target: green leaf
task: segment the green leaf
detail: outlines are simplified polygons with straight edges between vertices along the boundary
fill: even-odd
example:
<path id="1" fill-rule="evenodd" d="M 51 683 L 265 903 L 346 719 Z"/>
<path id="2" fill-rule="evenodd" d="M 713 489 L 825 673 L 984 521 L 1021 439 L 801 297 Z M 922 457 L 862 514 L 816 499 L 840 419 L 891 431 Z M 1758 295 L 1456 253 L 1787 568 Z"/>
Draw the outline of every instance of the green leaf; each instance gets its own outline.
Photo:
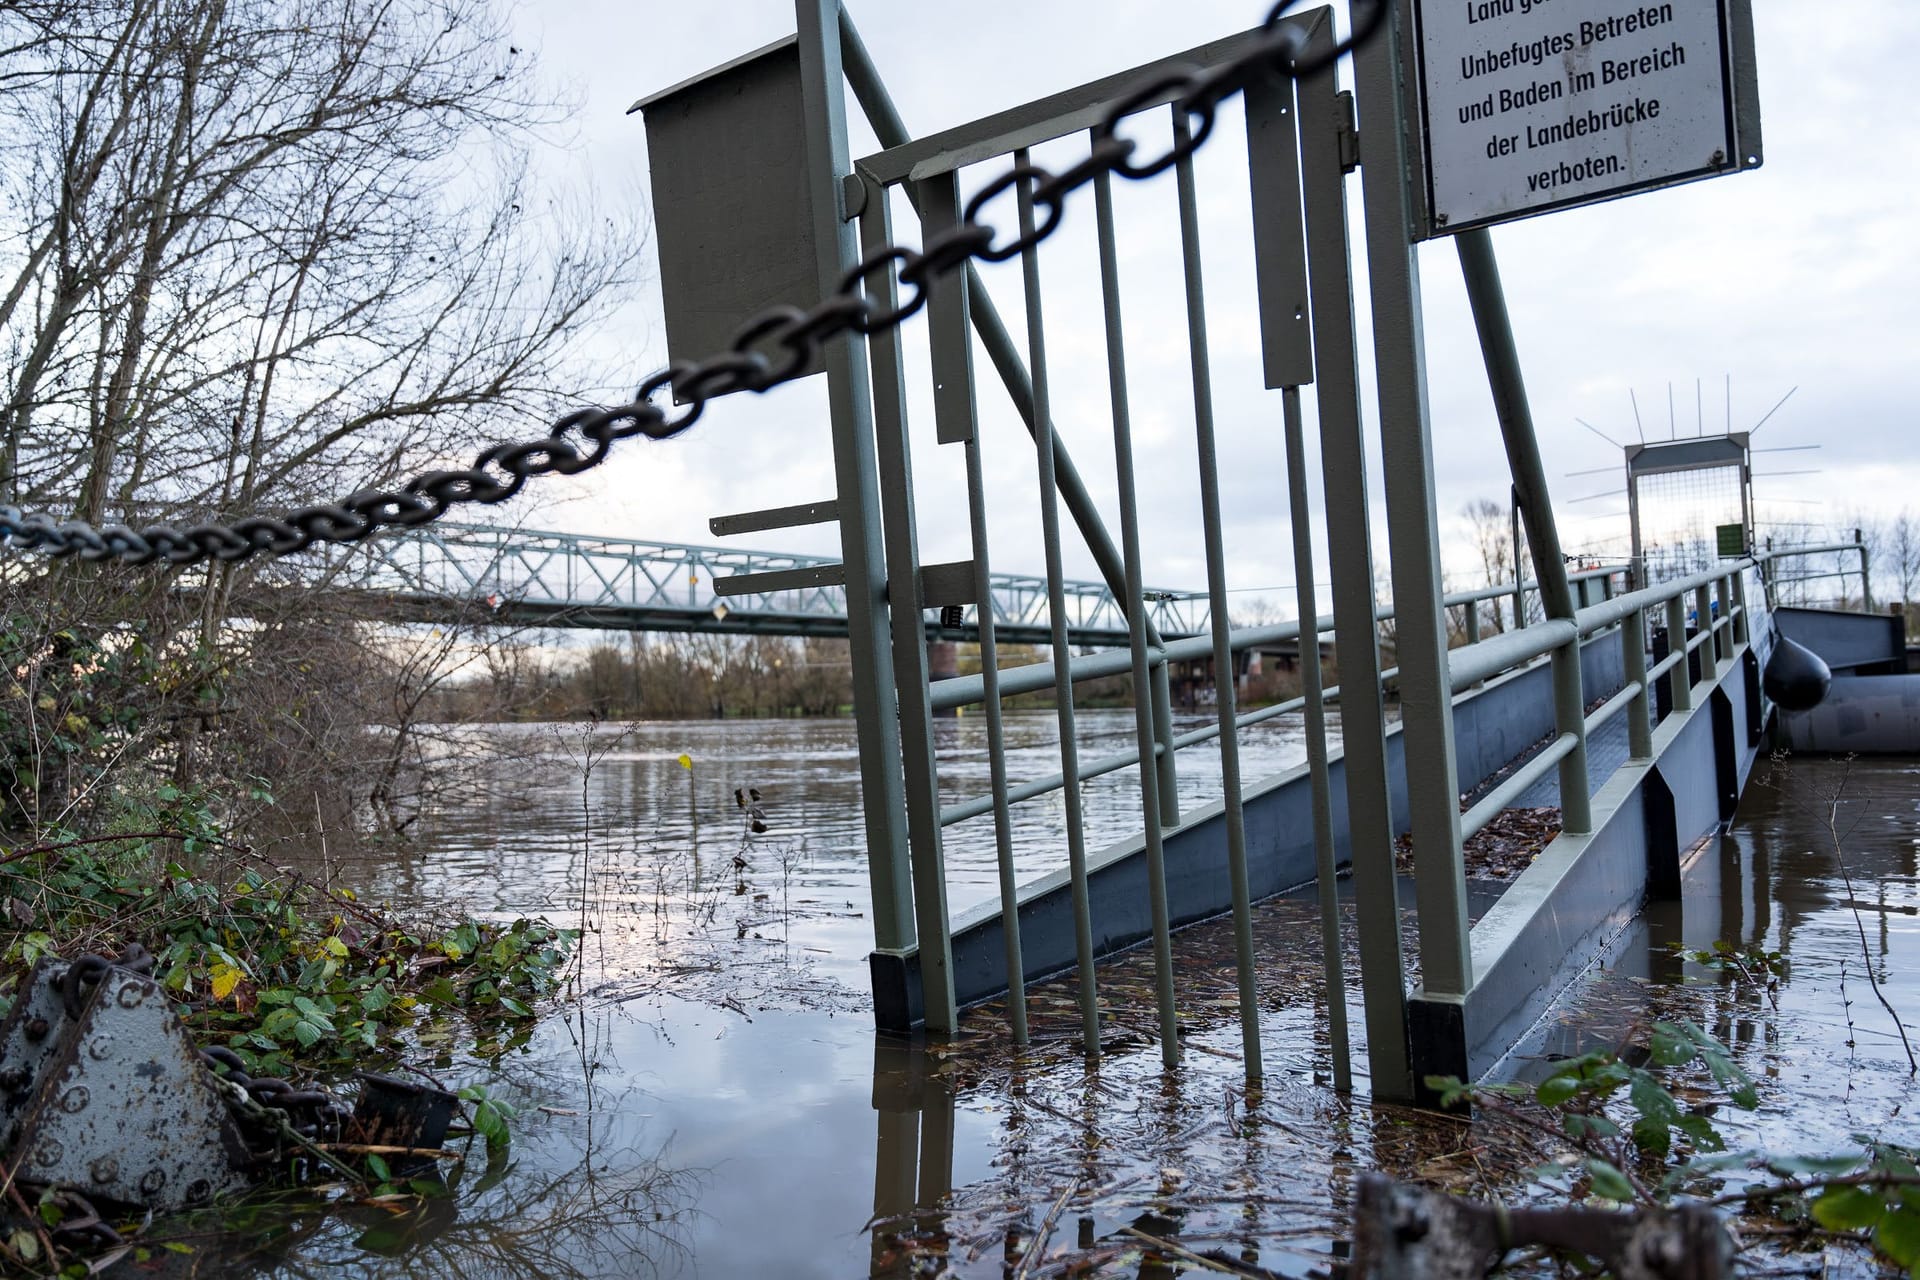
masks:
<path id="1" fill-rule="evenodd" d="M 1771 1158 L 1766 1163 L 1767 1170 L 1779 1176 L 1841 1176 L 1855 1172 L 1866 1163 L 1866 1155 L 1857 1152 L 1838 1156 L 1813 1157 L 1807 1156 Z"/>
<path id="2" fill-rule="evenodd" d="M 1888 1259 L 1903 1267 L 1920 1270 L 1920 1210 L 1904 1209 L 1887 1212 L 1875 1230 L 1874 1241 L 1876 1249 Z"/>
<path id="3" fill-rule="evenodd" d="M 1620 1128 L 1605 1116 L 1568 1113 L 1562 1117 L 1562 1126 L 1569 1138 L 1577 1142 L 1592 1138 L 1607 1139 L 1619 1136 Z"/>
<path id="4" fill-rule="evenodd" d="M 1673 1125 L 1690 1138 L 1696 1151 L 1704 1153 L 1724 1151 L 1725 1143 L 1708 1118 L 1701 1115 L 1687 1114 L 1676 1118 Z"/>
<path id="5" fill-rule="evenodd" d="M 1836 1186 L 1827 1188 L 1812 1204 L 1813 1217 L 1821 1226 L 1838 1231 L 1856 1230 L 1876 1226 L 1887 1213 L 1883 1197 L 1876 1191 L 1854 1186 Z"/>
<path id="6" fill-rule="evenodd" d="M 1659 1024 L 1650 1039 L 1651 1060 L 1657 1066 L 1665 1068 L 1680 1067 L 1693 1060 L 1697 1052 L 1689 1041 L 1664 1024 Z"/>
<path id="7" fill-rule="evenodd" d="M 1535 1091 L 1536 1099 L 1542 1106 L 1553 1107 L 1561 1105 L 1571 1100 L 1580 1090 L 1580 1081 L 1568 1075 L 1555 1075 L 1541 1082 Z"/>
<path id="8" fill-rule="evenodd" d="M 1592 1193 L 1598 1197 L 1622 1203 L 1630 1203 L 1635 1199 L 1635 1193 L 1631 1183 L 1621 1171 L 1609 1162 L 1595 1158 L 1586 1161 L 1585 1166 L 1591 1180 Z"/>
<path id="9" fill-rule="evenodd" d="M 382 1183 L 391 1182 L 391 1175 L 389 1167 L 386 1161 L 381 1155 L 371 1153 L 366 1156 L 366 1163 L 368 1170 L 376 1180 Z"/>

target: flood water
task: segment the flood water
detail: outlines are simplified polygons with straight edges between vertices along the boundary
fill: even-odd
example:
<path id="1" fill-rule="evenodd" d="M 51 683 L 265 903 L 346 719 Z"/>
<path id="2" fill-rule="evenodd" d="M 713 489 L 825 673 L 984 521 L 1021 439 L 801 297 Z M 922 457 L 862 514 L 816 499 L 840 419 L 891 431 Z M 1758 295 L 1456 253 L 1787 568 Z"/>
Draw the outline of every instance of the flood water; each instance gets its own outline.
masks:
<path id="1" fill-rule="evenodd" d="M 1009 1276 L 1041 1235 L 1029 1274 L 1175 1275 L 1143 1252 L 1141 1233 L 1292 1276 L 1326 1275 L 1345 1235 L 1353 1174 L 1366 1167 L 1498 1186 L 1475 1126 L 1367 1104 L 1357 988 L 1349 997 L 1359 1098 L 1332 1092 L 1316 913 L 1311 901 L 1282 898 L 1259 909 L 1265 1091 L 1245 1091 L 1227 930 L 1201 925 L 1178 938 L 1185 1063 L 1165 1073 L 1154 1043 L 1149 958 L 1134 952 L 1102 968 L 1108 1054 L 1093 1071 L 1070 1043 L 1078 1028 L 1071 980 L 1035 989 L 1033 1052 L 1013 1056 L 994 1008 L 973 1012 L 955 1043 L 909 1045 L 876 1036 L 865 1008 L 864 957 L 871 945 L 852 724 L 834 720 L 486 729 L 516 762 L 424 819 L 410 849 L 328 861 L 335 879 L 404 910 L 447 906 L 586 924 L 579 999 L 485 1063 L 452 1037 L 421 1061 L 458 1082 L 482 1081 L 521 1106 L 511 1157 L 464 1173 L 455 1195 L 408 1215 L 267 1215 L 257 1236 L 211 1244 L 199 1261 L 235 1274 L 409 1276 Z M 1684 906 L 1652 908 L 1517 1051 L 1509 1068 L 1523 1076 L 1558 1055 L 1620 1044 L 1652 1018 L 1693 1017 L 1731 1046 L 1763 1087 L 1762 1110 L 1726 1121 L 1735 1142 L 1805 1153 L 1844 1145 L 1851 1133 L 1920 1141 L 1920 1096 L 1890 1019 L 1867 987 L 1867 964 L 1911 1024 L 1920 1010 L 1920 763 L 1799 761 L 1750 793 L 1732 834 L 1695 852 Z M 996 893 L 991 818 L 949 830 L 948 873 L 956 912 Z M 1682 959 L 1673 944 L 1705 950 L 1718 940 L 1788 952 L 1791 964 L 1776 990 Z M 1126 770 L 1084 785 L 1091 847 L 1138 828 L 1138 784 Z M 949 803 L 986 790 L 984 724 L 968 720 L 939 726 Z M 1016 810 L 1021 877 L 1052 869 L 1063 856 L 1058 795 Z M 1014 782 L 1058 770 L 1052 713 L 1008 717 Z M 1247 776 L 1282 770 L 1305 757 L 1296 726 L 1284 721 L 1244 735 Z M 1081 713 L 1082 756 L 1123 749 L 1133 736 L 1131 711 Z M 1218 797 L 1218 754 L 1208 747 L 1181 753 L 1183 804 Z M 733 792 L 758 787 L 767 832 L 752 834 Z M 1845 858 L 1837 861 L 1826 818 L 1832 812 Z"/>

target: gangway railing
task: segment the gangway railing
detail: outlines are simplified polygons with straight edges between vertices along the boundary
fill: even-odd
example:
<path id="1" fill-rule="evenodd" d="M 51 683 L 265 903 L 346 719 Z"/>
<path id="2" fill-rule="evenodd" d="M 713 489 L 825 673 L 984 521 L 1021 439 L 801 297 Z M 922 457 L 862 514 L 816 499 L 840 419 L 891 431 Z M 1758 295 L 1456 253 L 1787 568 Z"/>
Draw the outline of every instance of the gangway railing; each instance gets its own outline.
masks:
<path id="1" fill-rule="evenodd" d="M 1514 587 L 1504 586 L 1450 594 L 1443 603 L 1461 612 L 1466 645 L 1483 643 L 1477 621 L 1484 603 L 1503 603 L 1515 597 Z M 931 705 L 940 712 L 978 705 L 986 700 L 986 680 L 977 675 L 940 681 L 931 688 Z M 1235 653 L 1298 641 L 1304 628 L 1297 622 L 1233 629 L 1228 645 Z M 1050 662 L 1000 670 L 998 691 L 1002 697 L 1053 689 L 1056 671 Z M 1070 665 L 1073 684 L 1130 674 L 1131 655 L 1113 653 L 1074 657 Z M 1213 657 L 1212 637 L 1197 636 L 1148 650 L 1150 666 L 1203 660 Z M 1301 696 L 1235 714 L 1235 728 L 1241 730 L 1306 712 L 1310 699 Z M 1580 572 L 1572 580 L 1608 599 L 1631 572 L 1625 564 Z M 1138 747 L 1081 763 L 1076 777 L 1084 781 L 1139 765 Z M 994 797 L 986 795 L 946 805 L 941 810 L 941 825 L 950 827 L 993 812 Z M 1009 787 L 1006 798 L 1011 805 L 1043 797 L 1066 786 L 1066 775 L 1057 773 Z M 1172 737 L 1174 752 L 1216 741 L 1223 731 L 1217 722 Z M 1316 630 L 1321 641 L 1338 640 L 1333 617 L 1320 617 Z M 1343 690 L 1336 685 L 1321 692 L 1323 703 L 1338 703 Z M 1382 688 L 1390 688 L 1399 674 L 1397 667 L 1380 672 Z M 1378 622 L 1392 621 L 1395 611 L 1383 607 L 1376 614 Z M 1521 596 L 1538 594 L 1537 582 L 1522 583 Z M 1167 743 L 1154 743 L 1155 760 L 1167 755 Z M 1302 649 L 1301 662 L 1315 660 Z M 1526 605 L 1521 603 L 1519 616 L 1526 617 Z"/>

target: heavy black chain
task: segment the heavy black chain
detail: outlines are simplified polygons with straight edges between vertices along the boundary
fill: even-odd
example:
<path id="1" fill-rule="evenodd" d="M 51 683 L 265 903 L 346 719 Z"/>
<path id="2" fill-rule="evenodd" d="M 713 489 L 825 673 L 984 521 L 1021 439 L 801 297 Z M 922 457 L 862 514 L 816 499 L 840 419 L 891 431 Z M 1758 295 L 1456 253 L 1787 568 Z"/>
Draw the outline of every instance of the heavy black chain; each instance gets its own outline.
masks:
<path id="1" fill-rule="evenodd" d="M 806 311 L 790 306 L 772 307 L 743 326 L 726 351 L 697 362 L 679 362 L 647 379 L 627 405 L 578 411 L 559 418 L 545 438 L 489 448 L 467 469 L 426 471 L 397 490 L 362 490 L 334 502 L 300 508 L 285 515 L 190 526 L 102 527 L 0 505 L 0 538 L 12 547 L 99 562 L 191 564 L 293 554 L 319 543 L 354 543 L 382 528 L 427 525 L 457 504 L 506 502 L 536 476 L 580 474 L 602 463 L 616 442 L 641 435 L 658 442 L 689 430 L 713 398 L 740 391 L 764 392 L 804 375 L 828 342 L 847 334 L 874 335 L 901 325 L 926 305 L 930 283 L 976 260 L 1004 262 L 1049 237 L 1061 224 L 1067 197 L 1105 173 L 1136 180 L 1158 175 L 1205 144 L 1212 132 L 1218 107 L 1261 77 L 1311 75 L 1376 34 L 1393 0 L 1353 0 L 1351 34 L 1327 52 L 1308 59 L 1298 29 L 1281 21 L 1301 0 L 1280 0 L 1263 23 L 1264 38 L 1242 57 L 1208 70 L 1175 70 L 1147 79 L 1106 113 L 1086 158 L 1057 175 L 1032 163 L 1016 165 L 973 196 L 960 222 L 915 250 L 891 245 L 875 252 L 843 276 L 837 291 Z M 1126 118 L 1168 98 L 1191 126 L 1163 155 L 1144 162 L 1134 160 L 1137 144 L 1117 132 Z M 1021 183 L 1030 183 L 1037 216 L 1034 230 L 1004 243 L 978 218 L 988 202 Z M 912 295 L 892 308 L 875 306 L 876 285 L 894 270 Z M 686 404 L 677 410 L 656 405 L 653 397 L 669 389 Z"/>

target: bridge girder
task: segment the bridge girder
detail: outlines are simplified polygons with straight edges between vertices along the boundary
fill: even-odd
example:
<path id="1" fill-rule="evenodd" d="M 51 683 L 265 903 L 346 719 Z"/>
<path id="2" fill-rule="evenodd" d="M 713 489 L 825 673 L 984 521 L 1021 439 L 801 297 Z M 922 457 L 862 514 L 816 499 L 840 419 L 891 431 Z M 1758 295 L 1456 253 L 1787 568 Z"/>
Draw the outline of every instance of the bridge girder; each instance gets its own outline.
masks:
<path id="1" fill-rule="evenodd" d="M 712 589 L 716 580 L 741 574 L 834 567 L 833 559 L 773 552 L 618 539 L 482 525 L 440 523 L 418 530 L 378 537 L 352 550 L 335 553 L 327 567 L 334 588 L 357 595 L 359 612 L 382 619 L 447 624 L 497 621 L 500 625 L 681 633 L 843 637 L 848 633 L 843 589 L 833 585 L 809 585 L 723 598 Z M 1043 576 L 993 574 L 992 608 L 996 637 L 1003 643 L 1045 645 L 1051 641 L 1047 586 Z M 1104 582 L 1068 582 L 1066 586 L 1069 637 L 1076 646 L 1119 647 L 1128 644 L 1127 619 Z M 1189 592 L 1150 592 L 1153 621 L 1166 638 L 1198 634 L 1210 624 L 1206 600 Z M 971 608 L 960 626 L 945 625 L 932 613 L 926 621 L 929 639 L 978 640 L 978 622 Z"/>

